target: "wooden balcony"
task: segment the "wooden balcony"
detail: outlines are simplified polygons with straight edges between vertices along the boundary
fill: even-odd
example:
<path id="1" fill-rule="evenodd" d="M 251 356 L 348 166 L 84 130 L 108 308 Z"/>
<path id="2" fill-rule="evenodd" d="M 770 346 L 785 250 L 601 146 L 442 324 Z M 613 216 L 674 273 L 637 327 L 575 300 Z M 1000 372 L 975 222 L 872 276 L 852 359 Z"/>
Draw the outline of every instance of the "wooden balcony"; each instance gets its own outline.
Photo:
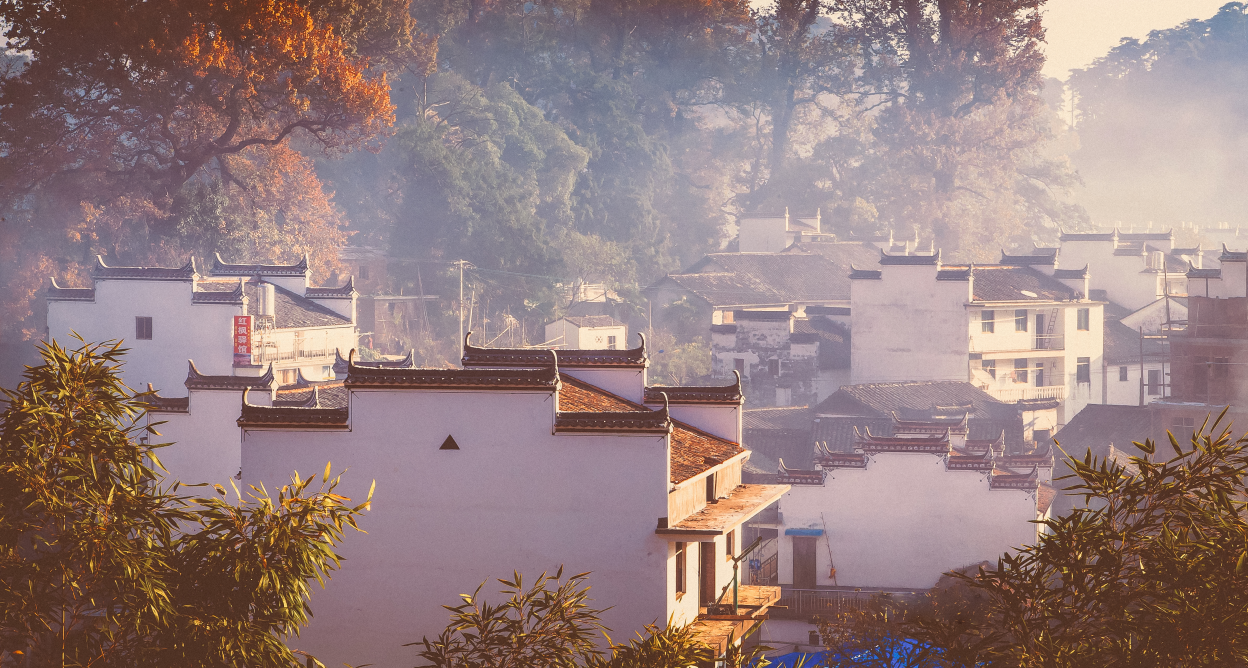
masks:
<path id="1" fill-rule="evenodd" d="M 733 606 L 733 593 L 730 587 L 716 606 L 709 608 L 707 613 L 701 614 L 691 626 L 698 639 L 714 649 L 718 655 L 722 655 L 732 644 L 736 644 L 755 630 L 760 622 L 767 618 L 767 610 L 781 599 L 781 586 L 739 585 L 737 592 L 737 614 L 731 614 Z"/>

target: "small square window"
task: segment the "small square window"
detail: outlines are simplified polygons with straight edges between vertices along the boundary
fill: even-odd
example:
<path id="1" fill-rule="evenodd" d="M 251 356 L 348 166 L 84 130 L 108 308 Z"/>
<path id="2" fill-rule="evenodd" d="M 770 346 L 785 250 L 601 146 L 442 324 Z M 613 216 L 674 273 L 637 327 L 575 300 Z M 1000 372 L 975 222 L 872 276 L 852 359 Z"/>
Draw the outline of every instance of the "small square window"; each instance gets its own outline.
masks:
<path id="1" fill-rule="evenodd" d="M 138 316 L 136 319 L 136 339 L 143 340 L 151 340 L 153 337 L 153 317 Z"/>
<path id="2" fill-rule="evenodd" d="M 983 310 L 981 313 L 981 330 L 985 333 L 991 333 L 995 332 L 995 312 L 992 310 Z"/>
<path id="3" fill-rule="evenodd" d="M 1015 331 L 1020 332 L 1028 332 L 1028 312 L 1024 309 L 1015 310 Z"/>
<path id="4" fill-rule="evenodd" d="M 1124 365 L 1118 367 L 1118 380 L 1124 382 L 1128 380 L 1128 367 Z"/>
<path id="5" fill-rule="evenodd" d="M 1082 331 L 1090 331 L 1090 309 L 1086 308 L 1081 308 L 1077 310 L 1077 330 Z"/>
<path id="6" fill-rule="evenodd" d="M 1090 357 L 1078 357 L 1076 360 L 1076 377 L 1077 383 L 1090 383 Z"/>

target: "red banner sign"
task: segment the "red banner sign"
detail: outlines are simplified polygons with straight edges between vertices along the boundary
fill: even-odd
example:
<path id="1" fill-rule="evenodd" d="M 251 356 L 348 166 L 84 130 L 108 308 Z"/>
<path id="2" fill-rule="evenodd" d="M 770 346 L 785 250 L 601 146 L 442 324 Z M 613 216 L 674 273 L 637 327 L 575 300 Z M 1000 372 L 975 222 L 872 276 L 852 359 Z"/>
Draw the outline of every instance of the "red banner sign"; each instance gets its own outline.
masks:
<path id="1" fill-rule="evenodd" d="M 245 315 L 243 316 L 234 316 L 232 334 L 234 365 L 246 365 L 251 364 L 252 342 L 252 316 Z"/>

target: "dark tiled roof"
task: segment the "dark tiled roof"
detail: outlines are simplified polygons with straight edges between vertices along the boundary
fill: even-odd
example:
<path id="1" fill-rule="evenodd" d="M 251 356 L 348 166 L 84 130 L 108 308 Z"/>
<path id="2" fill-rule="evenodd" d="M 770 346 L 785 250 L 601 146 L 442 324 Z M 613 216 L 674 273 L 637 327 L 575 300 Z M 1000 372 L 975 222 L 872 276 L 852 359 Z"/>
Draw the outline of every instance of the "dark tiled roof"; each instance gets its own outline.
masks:
<path id="1" fill-rule="evenodd" d="M 697 404 L 740 405 L 744 400 L 741 390 L 739 376 L 736 383 L 725 386 L 649 386 L 644 389 L 644 403 L 651 404 L 664 404 L 664 393 L 669 404 Z"/>
<path id="2" fill-rule="evenodd" d="M 881 250 L 879 261 L 879 265 L 915 265 L 940 266 L 941 253 L 939 250 L 932 254 L 916 255 L 890 255 Z"/>
<path id="3" fill-rule="evenodd" d="M 1113 254 L 1116 256 L 1132 257 L 1145 255 L 1146 251 L 1143 244 L 1131 244 L 1120 246 L 1114 249 Z"/>
<path id="4" fill-rule="evenodd" d="M 1242 252 L 1230 251 L 1224 243 L 1222 246 L 1222 252 L 1219 260 L 1222 262 L 1239 262 L 1248 261 L 1248 251 Z"/>
<path id="5" fill-rule="evenodd" d="M 737 310 L 733 312 L 734 320 L 749 321 L 787 321 L 792 317 L 792 313 L 787 310 Z"/>
<path id="6" fill-rule="evenodd" d="M 871 270 L 859 269 L 856 267 L 852 267 L 849 276 L 849 280 L 878 280 L 882 279 L 882 271 L 878 270 Z"/>
<path id="7" fill-rule="evenodd" d="M 473 346 L 465 342 L 462 364 L 465 368 L 474 367 L 533 367 L 550 365 L 554 361 L 556 351 L 559 366 L 567 368 L 590 367 L 625 368 L 642 368 L 648 365 L 643 334 L 638 334 L 642 344 L 638 348 L 623 350 L 555 350 L 539 348 L 513 349 L 501 348 L 484 348 Z M 470 337 L 473 332 L 468 332 L 466 339 Z"/>
<path id="8" fill-rule="evenodd" d="M 210 282 L 206 281 L 198 283 L 198 289 L 192 294 L 192 303 L 212 303 L 243 304 L 244 290 L 241 283 L 232 281 L 222 282 Z"/>
<path id="9" fill-rule="evenodd" d="M 865 384 L 843 386 L 813 409 L 816 415 L 846 415 L 889 419 L 890 423 L 894 413 L 902 414 L 903 409 L 930 410 L 936 407 L 970 407 L 970 418 L 990 419 L 995 417 L 1003 410 L 1014 410 L 995 399 L 985 391 L 967 382 L 951 381 L 912 381 L 906 382 Z"/>
<path id="10" fill-rule="evenodd" d="M 347 391 L 342 381 L 326 381 L 322 382 L 308 382 L 302 385 L 298 385 L 279 387 L 277 391 L 277 398 L 273 401 L 274 406 L 334 408 L 345 408 L 348 404 Z"/>
<path id="11" fill-rule="evenodd" d="M 1115 451 L 1121 451 L 1127 454 L 1140 454 L 1131 444 L 1154 436 L 1149 407 L 1088 404 L 1053 437 L 1059 448 L 1057 465 L 1053 474 L 1055 486 L 1062 490 L 1078 483 L 1072 479 L 1058 480 L 1072 473 L 1066 455 L 1083 461 L 1089 450 L 1093 456 L 1102 460 L 1115 455 Z M 1057 495 L 1052 507 L 1055 515 L 1064 515 L 1077 505 L 1082 505 L 1083 499 L 1073 492 L 1067 491 Z"/>
<path id="12" fill-rule="evenodd" d="M 961 269 L 944 269 L 937 271 L 936 280 L 941 281 L 969 281 L 973 275 L 973 268 L 968 267 Z"/>
<path id="13" fill-rule="evenodd" d="M 414 357 L 414 351 L 409 350 L 408 354 L 402 360 L 389 360 L 371 361 L 353 360 L 356 366 L 368 368 L 416 368 Z M 335 348 L 335 361 L 333 365 L 333 372 L 337 375 L 346 375 L 348 368 L 348 359 L 342 357 L 340 351 Z"/>
<path id="14" fill-rule="evenodd" d="M 353 277 L 348 277 L 347 282 L 342 286 L 336 288 L 324 287 L 308 287 L 304 293 L 307 298 L 327 299 L 338 298 L 350 298 L 357 294 L 353 284 Z"/>
<path id="15" fill-rule="evenodd" d="M 271 363 L 264 374 L 259 376 L 207 375 L 200 373 L 193 362 L 188 360 L 188 375 L 184 384 L 188 389 L 215 390 L 243 390 L 251 388 L 270 387 L 274 379 L 273 367 Z"/>
<path id="16" fill-rule="evenodd" d="M 1172 229 L 1165 232 L 1155 232 L 1135 233 L 1131 232 L 1125 233 L 1119 231 L 1117 239 L 1127 241 L 1172 241 L 1174 236 Z"/>
<path id="17" fill-rule="evenodd" d="M 1221 268 L 1195 268 L 1189 264 L 1188 269 L 1185 276 L 1190 279 L 1221 279 Z"/>
<path id="18" fill-rule="evenodd" d="M 94 301 L 95 296 L 95 292 L 94 288 L 63 288 L 58 285 L 55 278 L 52 278 L 50 287 L 48 289 L 46 295 L 47 299 L 55 301 Z"/>
<path id="19" fill-rule="evenodd" d="M 1064 242 L 1069 241 L 1114 241 L 1117 235 L 1117 231 L 1106 233 L 1070 233 L 1062 232 L 1059 239 Z"/>
<path id="20" fill-rule="evenodd" d="M 861 432 L 855 431 L 855 448 L 869 454 L 885 452 L 921 452 L 941 454 L 949 453 L 951 447 L 948 433 L 933 437 L 900 437 L 880 436 L 872 434 L 868 427 Z"/>
<path id="21" fill-rule="evenodd" d="M 1051 485 L 1042 482 L 1038 484 L 1036 501 L 1037 505 L 1037 512 L 1043 514 L 1049 511 L 1057 495 L 1057 490 Z"/>
<path id="22" fill-rule="evenodd" d="M 1053 275 L 1053 279 L 1082 279 L 1088 277 L 1088 267 L 1086 264 L 1084 268 L 1078 269 L 1055 269 Z"/>
<path id="23" fill-rule="evenodd" d="M 219 276 L 244 276 L 248 277 L 257 275 L 284 276 L 296 276 L 305 275 L 308 270 L 308 258 L 306 253 L 297 264 L 289 265 L 243 264 L 226 263 L 217 252 L 214 257 L 211 269 L 211 274 Z"/>
<path id="24" fill-rule="evenodd" d="M 278 328 L 292 328 L 338 326 L 352 324 L 351 319 L 346 317 L 291 291 L 274 284 L 275 302 L 274 309 L 275 321 L 274 325 Z M 258 317 L 260 307 L 258 293 L 259 283 L 251 281 L 246 284 L 246 291 L 248 298 L 248 314 Z"/>
<path id="25" fill-rule="evenodd" d="M 805 308 L 806 316 L 847 316 L 851 315 L 851 311 L 850 307 L 835 307 L 812 305 Z"/>
<path id="26" fill-rule="evenodd" d="M 562 318 L 581 328 L 618 327 L 623 326 L 623 323 L 608 315 L 594 315 L 574 316 L 570 315 Z"/>
<path id="27" fill-rule="evenodd" d="M 344 384 L 349 389 L 372 388 L 397 389 L 457 389 L 528 390 L 555 391 L 557 384 L 557 370 L 552 366 L 540 368 L 483 369 L 373 368 L 351 364 Z"/>
<path id="28" fill-rule="evenodd" d="M 569 433 L 600 432 L 628 432 L 650 434 L 667 434 L 672 428 L 667 409 L 655 411 L 631 411 L 609 412 L 602 411 L 580 412 L 566 412 L 561 410 L 555 417 L 555 431 Z"/>
<path id="29" fill-rule="evenodd" d="M 734 334 L 737 330 L 737 326 L 734 324 L 721 324 L 717 325 L 713 324 L 709 327 L 712 333 L 723 334 Z"/>
<path id="30" fill-rule="evenodd" d="M 1170 254 L 1177 256 L 1189 255 L 1190 256 L 1198 255 L 1202 253 L 1203 249 L 1199 244 L 1197 247 L 1181 248 L 1175 247 L 1170 250 Z"/>
<path id="31" fill-rule="evenodd" d="M 1016 267 L 995 265 L 985 266 L 974 266 L 973 300 L 978 301 L 1068 301 L 1082 297 L 1078 292 L 1054 279 L 1030 267 Z M 1035 296 L 1027 295 L 1023 292 L 1032 292 Z"/>
<path id="32" fill-rule="evenodd" d="M 808 406 L 792 407 L 746 409 L 743 414 L 743 428 L 749 430 L 796 430 L 811 431 L 813 414 Z"/>
<path id="33" fill-rule="evenodd" d="M 346 407 L 339 408 L 274 406 L 255 406 L 244 401 L 237 424 L 241 427 L 263 427 L 313 429 L 344 429 L 348 427 L 349 413 Z"/>
<path id="34" fill-rule="evenodd" d="M 849 297 L 848 273 L 852 263 L 867 264 L 875 259 L 874 248 L 862 243 L 834 243 L 812 242 L 795 245 L 783 253 L 717 253 L 708 255 L 684 273 L 669 275 L 670 279 L 717 307 L 787 304 L 809 302 L 848 301 Z M 718 275 L 712 279 L 697 278 L 707 273 Z"/>
<path id="35" fill-rule="evenodd" d="M 1035 254 L 1021 255 L 1010 255 L 1003 250 L 999 264 L 1010 266 L 1055 266 L 1057 261 L 1056 253 L 1040 255 Z"/>
<path id="36" fill-rule="evenodd" d="M 182 267 L 176 268 L 148 267 L 111 267 L 106 264 L 101 256 L 97 254 L 95 266 L 92 271 L 92 276 L 97 279 L 167 280 L 190 281 L 197 273 L 193 256 Z"/>
<path id="37" fill-rule="evenodd" d="M 990 489 L 1011 489 L 1036 490 L 1040 484 L 1038 471 L 1033 468 L 1029 473 L 1018 473 L 1011 471 L 994 472 L 990 477 L 989 484 Z"/>
<path id="38" fill-rule="evenodd" d="M 141 400 L 145 403 L 149 412 L 159 412 L 182 413 L 189 412 L 189 397 L 162 397 L 155 392 L 153 386 L 149 382 L 147 393 Z"/>

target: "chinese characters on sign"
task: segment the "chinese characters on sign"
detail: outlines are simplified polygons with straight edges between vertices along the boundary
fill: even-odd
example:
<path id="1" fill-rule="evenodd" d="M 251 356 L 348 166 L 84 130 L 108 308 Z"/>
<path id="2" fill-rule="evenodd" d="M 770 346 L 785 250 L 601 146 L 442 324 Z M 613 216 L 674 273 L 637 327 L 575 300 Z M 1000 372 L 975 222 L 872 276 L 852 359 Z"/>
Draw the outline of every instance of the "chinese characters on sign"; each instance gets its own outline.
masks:
<path id="1" fill-rule="evenodd" d="M 233 347 L 233 362 L 234 366 L 250 365 L 252 361 L 252 316 L 245 315 L 243 316 L 234 316 L 232 333 Z"/>

